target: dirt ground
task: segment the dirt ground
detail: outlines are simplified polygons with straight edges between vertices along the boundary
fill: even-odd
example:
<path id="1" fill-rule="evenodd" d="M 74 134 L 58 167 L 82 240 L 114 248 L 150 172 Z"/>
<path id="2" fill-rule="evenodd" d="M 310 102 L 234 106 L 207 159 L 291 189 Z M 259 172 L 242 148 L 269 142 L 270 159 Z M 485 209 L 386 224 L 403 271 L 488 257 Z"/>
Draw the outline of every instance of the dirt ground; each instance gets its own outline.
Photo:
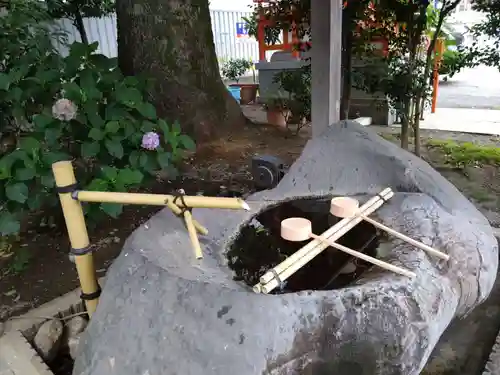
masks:
<path id="1" fill-rule="evenodd" d="M 305 143 L 310 136 L 310 129 L 305 129 L 297 136 L 289 136 L 282 130 L 264 125 L 259 113 L 250 108 L 245 108 L 246 113 L 256 124 L 248 126 L 219 141 L 205 146 L 181 167 L 183 177 L 175 181 L 161 181 L 146 190 L 158 193 L 169 193 L 182 186 L 188 194 L 202 193 L 213 196 L 226 189 L 247 192 L 253 190 L 250 169 L 251 156 L 258 154 L 269 154 L 281 157 L 287 163 L 292 163 L 300 154 Z M 16 242 L 1 243 L 0 256 L 0 321 L 19 314 L 79 287 L 74 265 L 68 259 L 69 246 L 63 223 L 54 227 L 33 227 L 25 231 Z M 490 299 L 466 319 L 452 324 L 436 349 L 425 373 L 429 375 L 480 374 L 500 326 L 500 286 L 498 282 Z M 499 166 L 470 167 L 461 171 L 446 164 L 446 156 L 437 148 L 423 147 L 423 157 L 468 196 L 490 220 L 493 226 L 500 227 L 500 194 Z M 133 230 L 139 226 L 159 209 L 148 207 L 128 207 L 120 218 L 115 220 L 110 219 L 90 231 L 91 240 L 95 247 L 95 259 L 98 276 L 103 276 L 113 260 L 119 253 L 124 241 Z M 422 131 L 425 145 L 429 139 L 453 139 L 500 147 L 500 140 L 489 136 Z M 397 129 L 384 127 L 371 127 L 387 139 L 398 143 Z"/>

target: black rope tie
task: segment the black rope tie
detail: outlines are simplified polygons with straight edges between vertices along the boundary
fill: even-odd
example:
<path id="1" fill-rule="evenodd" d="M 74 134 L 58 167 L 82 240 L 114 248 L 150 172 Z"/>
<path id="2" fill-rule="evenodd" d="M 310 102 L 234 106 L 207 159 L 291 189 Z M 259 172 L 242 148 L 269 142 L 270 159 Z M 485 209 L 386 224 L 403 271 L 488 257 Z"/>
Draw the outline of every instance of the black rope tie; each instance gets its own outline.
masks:
<path id="1" fill-rule="evenodd" d="M 70 250 L 70 254 L 76 256 L 82 256 L 90 253 L 93 252 L 93 248 L 90 246 L 88 246 L 84 248 L 75 249 L 77 248 L 71 248 Z"/>
<path id="2" fill-rule="evenodd" d="M 279 286 L 280 292 L 281 290 L 282 292 L 286 285 L 286 281 L 283 281 L 280 277 L 277 271 L 273 268 L 272 268 L 268 271 L 272 273 L 274 278 L 275 278 L 278 283 L 278 288 Z"/>
<path id="3" fill-rule="evenodd" d="M 98 284 L 96 291 L 92 293 L 88 293 L 88 294 L 82 292 L 80 296 L 80 298 L 84 301 L 89 301 L 94 300 L 99 298 L 102 292 L 101 288 Z"/>
<path id="4" fill-rule="evenodd" d="M 385 203 L 389 201 L 383 196 L 379 193 L 375 194 Z"/>
<path id="5" fill-rule="evenodd" d="M 71 193 L 75 192 L 77 189 L 77 184 L 75 183 L 70 185 L 60 187 L 56 187 L 56 191 L 60 194 Z"/>
<path id="6" fill-rule="evenodd" d="M 186 212 L 191 212 L 192 208 L 187 206 L 187 205 L 184 198 L 185 194 L 185 192 L 181 189 L 173 194 L 174 196 L 172 203 L 176 205 L 180 208 L 181 211 L 175 215 L 183 219 L 185 211 Z M 179 205 L 178 201 L 179 202 L 181 203 Z"/>

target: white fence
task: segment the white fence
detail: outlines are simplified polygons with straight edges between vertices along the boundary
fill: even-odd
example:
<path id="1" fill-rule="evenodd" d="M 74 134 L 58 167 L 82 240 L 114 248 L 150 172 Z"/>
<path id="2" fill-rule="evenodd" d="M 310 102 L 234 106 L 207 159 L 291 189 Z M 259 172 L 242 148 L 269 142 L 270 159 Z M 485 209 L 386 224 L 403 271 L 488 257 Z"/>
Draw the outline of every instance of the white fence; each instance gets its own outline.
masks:
<path id="1" fill-rule="evenodd" d="M 250 16 L 249 12 L 221 11 L 211 11 L 212 27 L 217 56 L 221 60 L 235 58 L 241 58 L 258 60 L 258 44 L 254 39 L 247 36 L 237 36 L 237 23 L 243 22 L 242 17 Z M 89 42 L 99 41 L 99 52 L 109 57 L 117 57 L 117 38 L 116 15 L 100 18 L 84 18 L 84 24 Z M 61 19 L 56 22 L 58 27 L 67 32 L 68 36 L 68 45 L 75 41 L 81 41 L 80 36 L 77 30 L 69 19 Z M 58 50 L 65 56 L 68 52 L 68 46 L 60 43 L 56 42 Z"/>

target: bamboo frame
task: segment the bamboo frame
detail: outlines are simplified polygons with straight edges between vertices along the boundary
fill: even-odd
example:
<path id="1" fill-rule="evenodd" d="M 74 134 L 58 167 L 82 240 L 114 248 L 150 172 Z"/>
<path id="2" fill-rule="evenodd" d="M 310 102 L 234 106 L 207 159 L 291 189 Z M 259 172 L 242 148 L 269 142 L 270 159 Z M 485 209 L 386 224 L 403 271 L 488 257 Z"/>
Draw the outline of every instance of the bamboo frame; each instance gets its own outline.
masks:
<path id="1" fill-rule="evenodd" d="M 80 202 L 72 198 L 71 191 L 63 193 L 59 193 L 59 197 L 65 220 L 69 238 L 72 249 L 87 249 L 90 245 L 87 229 L 83 212 Z M 75 262 L 81 288 L 82 294 L 91 295 L 95 295 L 99 292 L 99 287 L 96 276 L 92 252 L 82 255 L 75 255 Z M 56 186 L 60 188 L 71 186 L 76 184 L 76 178 L 70 161 L 61 161 L 52 165 Z M 98 301 L 98 296 L 94 299 L 84 301 L 90 318 L 95 311 Z"/>
<path id="2" fill-rule="evenodd" d="M 267 294 L 279 286 L 279 282 L 287 279 L 302 267 L 326 249 L 329 245 L 317 240 L 313 240 L 300 249 L 282 262 L 266 273 L 260 278 L 260 282 L 253 287 L 254 292 Z M 361 222 L 362 218 L 358 217 L 347 218 L 342 220 L 320 235 L 331 241 L 335 241 L 341 237 L 355 226 Z M 389 200 L 394 194 L 390 188 L 386 188 L 380 193 L 366 202 L 359 210 L 364 214 L 371 214 L 385 203 L 385 201 Z M 279 281 L 275 276 L 277 273 Z"/>
<path id="3" fill-rule="evenodd" d="M 246 202 L 239 198 L 217 197 L 193 196 L 182 195 L 182 200 L 174 195 L 135 193 L 109 192 L 93 191 L 86 191 L 82 190 L 75 193 L 75 199 L 85 202 L 116 203 L 140 205 L 153 205 L 160 206 L 169 205 L 169 201 L 179 206 L 179 204 L 173 202 L 177 199 L 190 208 L 205 208 L 232 209 L 236 210 L 243 209 L 248 211 L 251 209 Z"/>
<path id="4" fill-rule="evenodd" d="M 196 259 L 202 259 L 203 255 L 197 233 L 208 234 L 208 230 L 196 221 L 192 216 L 190 209 L 195 208 L 243 209 L 249 211 L 250 207 L 244 200 L 237 198 L 190 196 L 186 196 L 183 191 L 178 195 L 107 192 L 77 190 L 73 167 L 71 161 L 60 161 L 52 165 L 53 172 L 63 212 L 72 249 L 80 250 L 81 253 L 76 252 L 75 261 L 83 296 L 87 296 L 85 303 L 89 316 L 93 315 L 98 303 L 100 290 L 95 273 L 92 252 L 83 250 L 89 249 L 90 244 L 84 216 L 80 202 L 118 203 L 123 204 L 167 206 L 175 215 L 183 217 Z"/>

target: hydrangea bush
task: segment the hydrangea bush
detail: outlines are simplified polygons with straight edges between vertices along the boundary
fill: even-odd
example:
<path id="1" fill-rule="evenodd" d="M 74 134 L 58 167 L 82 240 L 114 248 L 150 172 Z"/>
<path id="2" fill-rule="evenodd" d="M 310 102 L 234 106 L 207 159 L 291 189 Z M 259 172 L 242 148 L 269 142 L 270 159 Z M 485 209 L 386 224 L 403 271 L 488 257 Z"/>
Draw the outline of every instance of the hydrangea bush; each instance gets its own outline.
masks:
<path id="1" fill-rule="evenodd" d="M 80 187 L 90 190 L 111 191 L 126 191 L 155 177 L 158 171 L 166 171 L 171 174 L 176 173 L 175 164 L 182 156 L 183 150 L 194 149 L 194 142 L 182 132 L 178 123 L 169 124 L 157 116 L 155 108 L 145 97 L 149 81 L 135 77 L 124 77 L 117 67 L 115 60 L 96 53 L 97 43 L 89 45 L 73 43 L 69 55 L 63 59 L 51 54 L 47 55 L 57 64 L 42 64 L 22 70 L 22 75 L 13 70 L 0 74 L 0 102 L 17 100 L 10 93 L 14 91 L 23 93 L 13 107 L 24 109 L 15 113 L 9 113 L 11 122 L 23 122 L 27 130 L 4 131 L 0 128 L 1 139 L 13 139 L 13 144 L 0 150 L 0 234 L 5 235 L 18 232 L 20 228 L 19 224 L 24 214 L 58 204 L 51 168 L 52 163 L 62 160 L 72 160 Z M 121 213 L 122 207 L 117 204 L 85 205 L 88 214 L 93 218 L 104 212 L 114 217 Z M 48 95 L 53 97 L 49 104 L 47 100 Z"/>

